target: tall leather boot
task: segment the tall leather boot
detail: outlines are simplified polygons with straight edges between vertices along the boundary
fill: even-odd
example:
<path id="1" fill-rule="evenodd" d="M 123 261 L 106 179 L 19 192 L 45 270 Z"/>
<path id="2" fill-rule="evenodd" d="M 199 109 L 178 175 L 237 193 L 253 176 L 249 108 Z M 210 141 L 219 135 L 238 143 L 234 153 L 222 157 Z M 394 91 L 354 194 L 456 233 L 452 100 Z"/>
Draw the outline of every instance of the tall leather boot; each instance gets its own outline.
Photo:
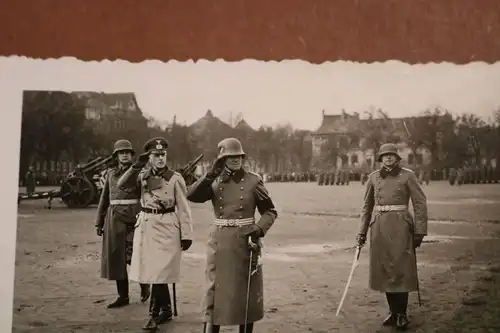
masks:
<path id="1" fill-rule="evenodd" d="M 144 303 L 148 300 L 151 295 L 151 289 L 149 284 L 140 284 L 141 294 L 141 302 Z"/>
<path id="2" fill-rule="evenodd" d="M 382 324 L 384 326 L 395 326 L 397 321 L 396 300 L 396 295 L 393 293 L 386 293 L 386 296 L 388 304 L 390 311 L 389 315 L 386 317 Z"/>
<path id="3" fill-rule="evenodd" d="M 214 325 L 210 323 L 205 322 L 204 324 L 203 333 L 219 333 L 220 331 L 220 326 L 218 325 Z"/>
<path id="4" fill-rule="evenodd" d="M 112 303 L 107 306 L 107 308 L 119 308 L 124 306 L 129 305 L 130 301 L 129 300 L 129 284 L 128 280 L 117 280 L 116 283 L 118 295 L 118 298 Z"/>
<path id="5" fill-rule="evenodd" d="M 153 292 L 151 296 L 149 310 L 149 318 L 145 325 L 143 326 L 143 330 L 150 331 L 155 331 L 158 327 L 157 319 L 159 312 L 159 308 L 157 304 L 154 292 Z"/>
<path id="6" fill-rule="evenodd" d="M 154 284 L 152 288 L 157 301 L 158 301 L 158 307 L 159 315 L 158 313 L 157 323 L 160 324 L 167 322 L 171 320 L 173 316 L 171 302 L 170 294 L 168 284 Z"/>
<path id="7" fill-rule="evenodd" d="M 252 333 L 253 331 L 254 324 L 252 323 L 248 323 L 245 325 L 240 325 L 239 326 L 239 333 Z M 245 332 L 245 326 L 247 328 Z"/>
<path id="8" fill-rule="evenodd" d="M 408 328 L 409 322 L 407 315 L 407 310 L 409 293 L 407 292 L 403 292 L 401 293 L 397 293 L 396 298 L 397 296 L 397 312 L 396 325 L 396 329 L 400 331 L 404 331 Z"/>

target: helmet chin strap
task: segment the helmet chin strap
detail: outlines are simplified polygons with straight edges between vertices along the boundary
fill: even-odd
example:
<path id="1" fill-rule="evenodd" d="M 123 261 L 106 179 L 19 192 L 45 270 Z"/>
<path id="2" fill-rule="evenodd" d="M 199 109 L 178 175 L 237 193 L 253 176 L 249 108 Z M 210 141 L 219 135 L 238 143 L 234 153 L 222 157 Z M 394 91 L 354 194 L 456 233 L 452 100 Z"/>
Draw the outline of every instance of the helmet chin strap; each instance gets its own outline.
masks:
<path id="1" fill-rule="evenodd" d="M 130 166 L 132 163 L 132 161 L 128 160 L 130 161 L 124 162 L 119 161 L 120 166 L 125 167 Z"/>
<path id="2" fill-rule="evenodd" d="M 229 175 L 231 175 L 237 170 L 233 170 L 226 165 L 224 167 L 224 172 Z"/>

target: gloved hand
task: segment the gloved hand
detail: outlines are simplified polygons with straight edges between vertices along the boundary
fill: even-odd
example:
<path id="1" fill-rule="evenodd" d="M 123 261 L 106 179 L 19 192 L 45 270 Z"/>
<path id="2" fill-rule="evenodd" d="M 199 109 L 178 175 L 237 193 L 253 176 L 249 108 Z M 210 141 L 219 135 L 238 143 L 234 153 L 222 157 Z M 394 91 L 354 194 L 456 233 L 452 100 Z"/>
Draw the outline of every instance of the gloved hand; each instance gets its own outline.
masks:
<path id="1" fill-rule="evenodd" d="M 97 226 L 96 227 L 96 231 L 98 236 L 102 236 L 103 234 L 103 227 Z"/>
<path id="2" fill-rule="evenodd" d="M 207 174 L 207 178 L 212 179 L 214 179 L 218 177 L 222 172 L 224 168 L 225 163 L 225 159 L 223 157 L 215 162 L 211 169 Z"/>
<path id="3" fill-rule="evenodd" d="M 147 152 L 140 155 L 139 156 L 136 161 L 133 165 L 133 167 L 137 169 L 142 168 L 146 165 L 149 160 L 149 152 Z"/>
<path id="4" fill-rule="evenodd" d="M 263 232 L 261 228 L 256 224 L 252 224 L 243 234 L 244 237 L 251 237 L 251 238 L 253 242 L 257 242 L 257 239 L 261 237 L 263 237 Z"/>
<path id="5" fill-rule="evenodd" d="M 425 236 L 426 235 L 415 234 L 414 237 L 414 247 L 416 248 L 420 247 L 423 241 L 423 239 Z"/>
<path id="6" fill-rule="evenodd" d="M 362 234 L 358 234 L 356 238 L 357 245 L 361 247 L 365 245 L 366 241 L 366 235 Z"/>
<path id="7" fill-rule="evenodd" d="M 192 244 L 192 240 L 187 240 L 188 239 L 184 240 L 181 240 L 181 247 L 183 251 L 184 251 L 188 250 L 191 246 Z"/>

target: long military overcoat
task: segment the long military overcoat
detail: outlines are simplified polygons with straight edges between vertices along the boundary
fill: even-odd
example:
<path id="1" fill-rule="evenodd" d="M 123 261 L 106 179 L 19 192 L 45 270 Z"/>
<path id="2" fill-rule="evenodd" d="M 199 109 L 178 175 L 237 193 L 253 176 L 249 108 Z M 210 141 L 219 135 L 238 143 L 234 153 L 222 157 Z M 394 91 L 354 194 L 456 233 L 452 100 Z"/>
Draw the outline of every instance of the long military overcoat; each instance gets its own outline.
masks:
<path id="1" fill-rule="evenodd" d="M 134 225 L 136 222 L 136 216 L 140 210 L 140 202 L 139 204 L 140 191 L 135 187 L 126 187 L 121 189 L 117 185 L 118 180 L 128 167 L 122 168 L 118 167 L 109 170 L 105 181 L 98 206 L 96 226 L 104 229 L 103 237 L 101 261 L 101 277 L 111 280 L 121 280 L 127 278 L 127 263 L 130 263 L 134 230 Z"/>
<path id="2" fill-rule="evenodd" d="M 203 303 L 203 320 L 218 325 L 240 325 L 245 323 L 245 314 L 250 255 L 247 239 L 243 235 L 251 226 L 220 226 L 211 224 L 207 246 L 205 275 L 206 279 L 206 292 Z M 211 200 L 215 215 L 214 220 L 224 221 L 230 219 L 252 219 L 255 224 L 255 212 L 257 208 L 261 216 L 257 222 L 265 236 L 277 217 L 276 210 L 260 176 L 242 169 L 226 180 L 221 176 L 212 181 L 203 176 L 188 189 L 188 199 L 193 202 L 200 203 Z M 251 276 L 248 322 L 256 322 L 264 317 L 264 301 L 262 267 L 258 266 L 257 272 Z"/>
<path id="3" fill-rule="evenodd" d="M 370 228 L 370 256 L 369 285 L 371 289 L 383 292 L 408 292 L 417 290 L 417 271 L 413 238 L 414 234 L 427 235 L 427 208 L 426 197 L 413 171 L 401 167 L 397 175 L 389 175 L 383 179 L 380 170 L 375 171 L 368 176 L 364 201 L 362 208 L 360 233 L 365 235 Z M 409 210 L 399 211 L 390 211 L 382 212 L 374 210 L 375 206 L 384 205 L 408 205 L 411 198 L 414 213 L 414 217 Z"/>
<path id="4" fill-rule="evenodd" d="M 134 236 L 132 258 L 129 277 L 130 280 L 145 284 L 155 284 L 176 283 L 180 281 L 181 253 L 182 255 L 181 240 L 192 240 L 193 227 L 190 208 L 186 195 L 187 188 L 183 177 L 178 173 L 167 169 L 163 174 L 153 175 L 152 169 L 140 169 L 130 168 L 119 181 L 119 185 L 125 187 L 134 185 L 141 191 L 141 206 L 150 209 L 168 209 L 175 208 L 175 212 L 162 214 L 155 214 L 142 211 L 138 215 Z M 153 181 L 158 185 L 151 187 Z"/>

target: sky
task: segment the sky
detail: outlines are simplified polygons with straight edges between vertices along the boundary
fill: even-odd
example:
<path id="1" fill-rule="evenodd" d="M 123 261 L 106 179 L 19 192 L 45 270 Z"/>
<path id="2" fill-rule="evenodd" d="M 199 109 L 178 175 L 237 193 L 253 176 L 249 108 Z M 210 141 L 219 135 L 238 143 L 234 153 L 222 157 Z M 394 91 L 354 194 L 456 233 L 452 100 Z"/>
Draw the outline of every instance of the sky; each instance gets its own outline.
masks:
<path id="1" fill-rule="evenodd" d="M 430 107 L 442 106 L 454 113 L 470 112 L 486 118 L 492 115 L 495 108 L 500 107 L 500 62 L 492 65 L 478 62 L 465 65 L 455 65 L 450 63 L 410 65 L 397 61 L 370 64 L 349 62 L 324 63 L 316 66 L 300 60 L 277 62 L 262 62 L 251 60 L 230 63 L 222 61 L 170 62 L 148 61 L 136 64 L 123 61 L 85 62 L 70 58 L 39 60 L 18 57 L 0 59 L 0 91 L 40 90 L 73 90 L 115 92 L 134 92 L 141 108 L 146 114 L 163 121 L 171 121 L 175 113 L 178 123 L 190 124 L 204 115 L 208 109 L 225 121 L 229 121 L 231 112 L 235 115 L 240 111 L 247 123 L 256 128 L 263 124 L 274 125 L 281 123 L 289 123 L 296 128 L 315 130 L 321 125 L 322 109 L 328 114 L 339 114 L 343 107 L 348 113 L 357 112 L 361 114 L 372 106 L 381 108 L 392 117 L 398 117 L 415 115 Z"/>

